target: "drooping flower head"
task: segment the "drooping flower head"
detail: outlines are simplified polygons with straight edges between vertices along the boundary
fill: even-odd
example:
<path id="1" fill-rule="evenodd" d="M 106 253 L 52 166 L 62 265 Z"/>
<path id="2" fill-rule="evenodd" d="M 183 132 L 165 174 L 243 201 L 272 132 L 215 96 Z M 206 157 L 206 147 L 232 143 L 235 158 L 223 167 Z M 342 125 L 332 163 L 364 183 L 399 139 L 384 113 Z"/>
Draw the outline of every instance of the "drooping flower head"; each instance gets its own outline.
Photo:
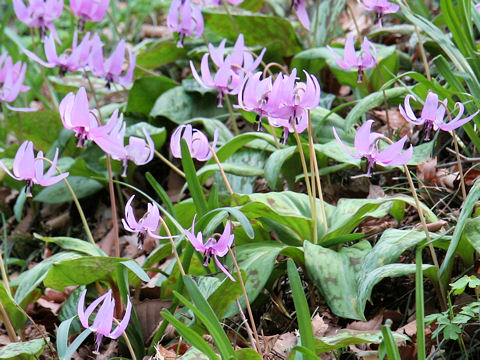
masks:
<path id="1" fill-rule="evenodd" d="M 110 0 L 70 0 L 70 5 L 73 12 L 75 14 L 81 18 L 79 25 L 80 30 L 82 30 L 84 26 L 86 20 L 93 22 L 97 22 L 103 19 L 105 15 L 109 5 Z"/>
<path id="2" fill-rule="evenodd" d="M 357 159 L 366 158 L 368 165 L 367 176 L 371 176 L 373 165 L 376 163 L 382 166 L 398 166 L 405 165 L 411 159 L 413 152 L 413 148 L 411 145 L 406 151 L 402 152 L 407 136 L 379 151 L 378 146 L 378 141 L 383 137 L 381 133 L 371 132 L 371 128 L 374 120 L 368 120 L 359 128 L 355 136 L 354 142 L 354 146 L 356 153 L 351 152 L 343 143 L 336 132 L 335 128 L 333 128 L 333 132 L 336 139 L 347 153 L 354 158 Z"/>
<path id="3" fill-rule="evenodd" d="M 48 28 L 55 39 L 60 43 L 60 40 L 52 21 L 56 19 L 61 15 L 63 8 L 63 0 L 28 0 L 28 6 L 26 6 L 23 0 L 13 0 L 14 11 L 18 19 L 30 27 L 36 27 L 41 29 L 42 39 L 46 34 L 46 29 Z"/>
<path id="4" fill-rule="evenodd" d="M 194 4 L 189 0 L 172 0 L 167 19 L 167 25 L 170 30 L 178 33 L 178 38 L 177 47 L 183 47 L 183 41 L 186 36 L 195 38 L 199 38 L 203 34 L 204 28 L 204 22 L 200 6 Z"/>
<path id="5" fill-rule="evenodd" d="M 204 266 L 208 265 L 212 255 L 216 264 L 221 270 L 224 273 L 233 281 L 236 281 L 229 272 L 222 264 L 217 257 L 222 257 L 226 255 L 233 243 L 234 236 L 231 232 L 231 224 L 228 220 L 222 234 L 216 234 L 208 239 L 204 244 L 202 231 L 195 235 L 194 225 L 195 223 L 195 218 L 194 218 L 191 231 L 184 230 L 186 236 L 196 250 L 205 254 L 205 259 Z"/>
<path id="6" fill-rule="evenodd" d="M 72 47 L 60 55 L 57 55 L 56 45 L 53 36 L 51 35 L 45 39 L 44 46 L 45 54 L 47 61 L 42 60 L 35 54 L 28 50 L 24 49 L 26 55 L 33 60 L 48 68 L 58 67 L 60 77 L 62 77 L 68 72 L 75 72 L 84 69 L 88 64 L 90 54 L 94 41 L 90 39 L 90 33 L 85 34 L 80 44 L 77 44 L 78 40 L 78 35 L 75 31 L 72 42 Z"/>
<path id="7" fill-rule="evenodd" d="M 129 58 L 129 65 L 127 70 L 122 76 L 124 62 L 125 60 L 126 44 L 124 39 L 120 40 L 116 48 L 109 58 L 105 60 L 103 52 L 103 44 L 97 34 L 95 34 L 92 47 L 89 63 L 93 75 L 100 78 L 104 78 L 107 82 L 106 86 L 109 90 L 112 83 L 116 82 L 121 85 L 126 86 L 132 82 L 135 65 L 136 61 L 136 57 L 129 48 L 128 50 Z"/>
<path id="8" fill-rule="evenodd" d="M 344 60 L 341 60 L 334 50 L 328 46 L 327 47 L 330 51 L 334 57 L 338 65 L 339 66 L 344 69 L 350 69 L 354 68 L 358 69 L 358 82 L 361 83 L 362 81 L 363 70 L 368 69 L 374 67 L 376 63 L 377 53 L 375 46 L 365 37 L 361 47 L 360 53 L 357 57 L 354 44 L 353 34 L 348 34 L 344 49 Z"/>
<path id="9" fill-rule="evenodd" d="M 34 111 L 36 109 L 12 107 L 9 103 L 14 102 L 20 93 L 28 91 L 31 88 L 23 84 L 26 73 L 27 65 L 19 61 L 13 65 L 12 59 L 6 52 L 0 56 L 0 103 L 4 102 L 7 108 L 14 111 Z"/>
<path id="10" fill-rule="evenodd" d="M 245 80 L 238 94 L 238 105 L 233 106 L 249 112 L 256 112 L 257 130 L 260 130 L 261 125 L 261 121 L 264 116 L 268 116 L 268 101 L 272 88 L 272 77 L 270 76 L 261 80 L 262 72 L 258 72 L 255 74 L 249 74 Z"/>
<path id="11" fill-rule="evenodd" d="M 195 2 L 200 4 L 202 5 L 209 6 L 222 5 L 222 0 L 195 0 Z M 234 6 L 236 6 L 242 3 L 245 0 L 227 0 L 227 2 Z"/>
<path id="12" fill-rule="evenodd" d="M 430 139 L 431 130 L 436 131 L 440 129 L 444 131 L 450 131 L 458 128 L 468 122 L 477 115 L 479 111 L 476 112 L 472 115 L 461 119 L 464 112 L 464 105 L 460 102 L 455 103 L 455 107 L 458 107 L 458 115 L 448 123 L 444 123 L 446 108 L 448 100 L 446 99 L 441 104 L 436 93 L 429 92 L 426 98 L 424 106 L 421 113 L 420 118 L 416 117 L 410 105 L 410 99 L 416 99 L 411 95 L 406 95 L 404 103 L 405 109 L 399 104 L 399 110 L 402 116 L 409 122 L 414 125 L 424 125 L 426 130 L 425 141 Z"/>
<path id="13" fill-rule="evenodd" d="M 56 166 L 58 158 L 58 149 L 56 150 L 54 158 L 50 167 L 44 175 L 44 165 L 43 152 L 39 151 L 35 159 L 33 142 L 29 141 L 25 141 L 21 145 L 18 150 L 14 159 L 13 166 L 13 174 L 0 160 L 0 166 L 9 176 L 19 181 L 26 180 L 26 195 L 31 197 L 31 189 L 34 184 L 38 184 L 42 186 L 49 186 L 58 182 L 67 177 L 69 173 L 64 173 L 55 176 L 53 175 L 56 170 Z"/>
<path id="14" fill-rule="evenodd" d="M 292 0 L 292 7 L 295 11 L 299 20 L 302 25 L 306 30 L 310 30 L 310 22 L 307 10 L 306 11 L 305 0 Z"/>
<path id="15" fill-rule="evenodd" d="M 82 292 L 77 308 L 78 316 L 82 326 L 89 329 L 97 334 L 96 340 L 97 348 L 94 353 L 98 354 L 99 349 L 103 336 L 113 339 L 120 337 L 127 327 L 129 322 L 132 308 L 131 300 L 127 297 L 127 306 L 125 310 L 125 314 L 119 325 L 112 331 L 112 327 L 114 319 L 115 301 L 112 297 L 112 291 L 110 290 L 106 293 L 95 300 L 84 310 L 84 306 L 87 289 Z M 101 302 L 102 304 L 98 310 L 92 325 L 89 325 L 89 318 Z"/>
<path id="16" fill-rule="evenodd" d="M 295 68 L 290 75 L 279 74 L 273 84 L 266 106 L 272 126 L 284 127 L 283 138 L 283 142 L 286 143 L 288 134 L 296 131 L 299 133 L 303 132 L 308 126 L 308 110 L 312 110 L 318 106 L 320 99 L 320 86 L 316 77 L 304 71 L 306 78 L 306 82 L 301 82 L 297 81 L 296 70 Z"/>
<path id="17" fill-rule="evenodd" d="M 226 40 L 225 38 L 216 49 L 212 44 L 209 44 L 209 52 L 202 57 L 201 66 L 201 78 L 197 72 L 191 60 L 190 65 L 194 77 L 201 86 L 207 89 L 217 89 L 218 93 L 218 106 L 222 107 L 223 98 L 225 94 L 231 94 L 236 95 L 239 91 L 245 76 L 255 70 L 260 63 L 266 50 L 265 47 L 259 56 L 255 59 L 245 46 L 243 34 L 239 34 L 233 49 L 232 53 L 225 56 L 225 48 Z M 218 69 L 213 78 L 210 70 L 208 61 L 209 56 Z"/>
<path id="18" fill-rule="evenodd" d="M 378 23 L 381 28 L 382 26 L 382 18 L 384 14 L 396 13 L 400 9 L 399 5 L 393 3 L 387 0 L 358 0 L 358 1 L 362 7 L 369 11 L 376 11 L 377 13 L 376 15 L 378 19 Z"/>
<path id="19" fill-rule="evenodd" d="M 210 149 L 209 141 L 206 135 L 198 129 L 194 129 L 190 124 L 179 126 L 174 132 L 171 138 L 170 147 L 172 154 L 175 158 L 182 158 L 181 147 L 181 140 L 185 139 L 192 158 L 196 159 L 199 161 L 208 161 L 213 155 Z M 214 134 L 214 139 L 211 148 L 215 151 L 218 138 L 218 128 Z"/>

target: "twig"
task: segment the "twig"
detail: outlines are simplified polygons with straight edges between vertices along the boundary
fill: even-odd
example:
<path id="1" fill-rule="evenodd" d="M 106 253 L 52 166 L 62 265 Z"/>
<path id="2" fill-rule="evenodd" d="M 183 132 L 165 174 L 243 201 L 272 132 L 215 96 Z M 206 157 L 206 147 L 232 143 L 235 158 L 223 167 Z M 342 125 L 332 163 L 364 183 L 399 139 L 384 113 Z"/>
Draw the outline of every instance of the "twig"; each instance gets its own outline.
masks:
<path id="1" fill-rule="evenodd" d="M 237 206 L 239 206 L 238 200 L 237 199 L 226 176 L 225 172 L 222 166 L 214 149 L 209 145 L 209 148 L 212 153 L 216 163 L 217 163 L 220 172 L 226 186 L 231 196 L 234 200 Z"/>

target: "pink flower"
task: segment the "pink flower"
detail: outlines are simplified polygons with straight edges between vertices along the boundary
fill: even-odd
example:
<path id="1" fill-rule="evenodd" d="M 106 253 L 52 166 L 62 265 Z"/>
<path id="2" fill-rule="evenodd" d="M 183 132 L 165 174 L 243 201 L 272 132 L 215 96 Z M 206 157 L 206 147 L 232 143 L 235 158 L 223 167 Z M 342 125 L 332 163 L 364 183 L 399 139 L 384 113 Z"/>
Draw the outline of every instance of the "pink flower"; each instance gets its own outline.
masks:
<path id="1" fill-rule="evenodd" d="M 298 18 L 303 27 L 307 30 L 310 30 L 310 22 L 308 14 L 306 9 L 305 2 L 304 0 L 292 0 L 292 8 L 295 9 Z"/>
<path id="2" fill-rule="evenodd" d="M 174 32 L 178 32 L 179 36 L 177 44 L 178 47 L 183 47 L 183 41 L 186 36 L 195 38 L 199 38 L 203 34 L 204 28 L 204 22 L 200 6 L 194 4 L 189 0 L 172 0 L 167 19 L 167 27 Z"/>
<path id="3" fill-rule="evenodd" d="M 70 173 L 64 173 L 56 176 L 52 176 L 56 170 L 56 166 L 58 158 L 58 148 L 56 151 L 52 164 L 46 173 L 44 175 L 44 167 L 43 152 L 39 150 L 36 159 L 34 155 L 33 142 L 29 141 L 25 141 L 21 145 L 18 150 L 14 159 L 13 166 L 13 174 L 0 160 L 0 166 L 9 176 L 19 181 L 26 180 L 26 195 L 31 197 L 31 189 L 34 184 L 38 184 L 42 186 L 49 186 L 58 182 L 67 177 Z"/>
<path id="4" fill-rule="evenodd" d="M 384 14 L 395 13 L 400 9 L 399 5 L 393 3 L 387 0 L 358 0 L 361 6 L 370 11 L 377 11 L 378 23 L 381 28 L 382 24 L 382 17 Z"/>
<path id="5" fill-rule="evenodd" d="M 98 354 L 103 335 L 112 339 L 116 339 L 121 336 L 127 327 L 129 322 L 132 308 L 132 304 L 129 298 L 127 298 L 127 305 L 124 316 L 119 325 L 112 331 L 112 325 L 114 317 L 115 301 L 112 297 L 112 291 L 110 290 L 106 293 L 95 300 L 84 311 L 84 306 L 87 289 L 82 292 L 77 308 L 78 316 L 82 326 L 91 330 L 97 334 L 96 340 L 97 348 L 94 353 Z M 92 325 L 89 325 L 89 319 L 93 312 L 101 302 L 103 302 L 98 310 Z"/>
<path id="6" fill-rule="evenodd" d="M 125 229 L 125 230 L 137 234 L 138 246 L 141 249 L 143 245 L 145 238 L 147 234 L 154 238 L 161 239 L 170 238 L 168 237 L 164 237 L 157 235 L 154 233 L 157 229 L 159 224 L 160 215 L 158 207 L 152 203 L 148 203 L 147 211 L 143 217 L 137 221 L 135 217 L 133 209 L 131 205 L 134 198 L 134 194 L 128 201 L 125 207 L 125 219 L 121 219 Z"/>
<path id="7" fill-rule="evenodd" d="M 103 19 L 105 15 L 109 5 L 110 0 L 70 0 L 70 5 L 72 9 L 73 13 L 82 18 L 80 24 L 80 28 L 83 28 L 83 25 L 86 19 L 92 22 L 97 22 Z"/>
<path id="8" fill-rule="evenodd" d="M 171 137 L 170 148 L 173 156 L 177 158 L 182 158 L 181 149 L 181 139 L 185 139 L 189 150 L 192 157 L 200 161 L 208 161 L 213 155 L 211 151 L 207 136 L 199 130 L 193 129 L 191 124 L 179 126 L 174 132 Z M 214 139 L 211 147 L 214 151 L 215 149 L 218 138 L 218 128 L 214 134 Z"/>
<path id="9" fill-rule="evenodd" d="M 60 40 L 52 21 L 56 19 L 61 15 L 63 8 L 63 0 L 28 0 L 29 4 L 28 7 L 24 4 L 23 0 L 13 0 L 14 11 L 18 19 L 30 27 L 34 27 L 41 28 L 42 38 L 45 36 L 47 27 L 50 30 L 54 38 L 60 43 Z"/>
<path id="10" fill-rule="evenodd" d="M 23 84 L 25 77 L 27 65 L 19 61 L 14 65 L 11 58 L 6 52 L 0 56 L 0 102 L 5 102 L 6 107 L 14 111 L 37 111 L 34 109 L 13 107 L 8 104 L 15 101 L 20 93 L 28 91 L 30 88 Z"/>
<path id="11" fill-rule="evenodd" d="M 194 2 L 198 3 L 202 3 L 207 6 L 223 5 L 222 4 L 222 0 L 197 0 Z M 245 0 L 227 0 L 227 2 L 234 6 L 236 6 L 242 3 Z"/>
<path id="12" fill-rule="evenodd" d="M 337 63 L 342 69 L 347 69 L 358 68 L 358 82 L 361 83 L 362 79 L 363 70 L 374 67 L 376 63 L 377 54 L 375 46 L 365 37 L 361 49 L 359 56 L 356 55 L 353 37 L 353 35 L 349 34 L 346 41 L 344 49 L 344 60 L 341 60 L 333 49 L 328 46 L 327 47 L 330 51 L 334 57 Z"/>
<path id="13" fill-rule="evenodd" d="M 376 163 L 382 166 L 401 166 L 406 164 L 411 159 L 413 152 L 413 148 L 411 145 L 405 152 L 401 152 L 407 139 L 407 136 L 388 146 L 382 151 L 378 151 L 378 141 L 383 136 L 379 133 L 371 132 L 371 127 L 374 121 L 375 120 L 368 120 L 359 128 L 355 136 L 354 142 L 354 146 L 356 153 L 353 153 L 343 144 L 334 127 L 333 132 L 336 139 L 347 153 L 351 156 L 356 159 L 366 158 L 368 163 L 367 176 L 371 176 L 371 172 L 374 164 Z"/>
<path id="14" fill-rule="evenodd" d="M 256 112 L 257 114 L 256 118 L 258 130 L 260 130 L 261 122 L 263 116 L 268 116 L 269 111 L 267 106 L 269 97 L 272 90 L 272 80 L 271 76 L 261 80 L 262 72 L 257 72 L 255 75 L 249 74 L 245 80 L 238 94 L 238 105 L 233 106 L 249 112 Z"/>
<path id="15" fill-rule="evenodd" d="M 128 50 L 129 58 L 129 67 L 125 74 L 122 77 L 126 46 L 125 40 L 121 40 L 112 54 L 108 59 L 104 60 L 103 49 L 103 44 L 97 34 L 95 34 L 93 41 L 92 49 L 89 62 L 92 73 L 97 77 L 104 78 L 107 82 L 107 88 L 110 88 L 112 82 L 116 82 L 124 86 L 129 85 L 132 81 L 134 68 L 135 68 L 136 57 L 129 48 Z"/>
<path id="16" fill-rule="evenodd" d="M 222 257 L 226 255 L 233 243 L 234 236 L 231 232 L 231 225 L 230 221 L 227 221 L 223 234 L 216 234 L 208 239 L 204 244 L 203 239 L 203 235 L 200 231 L 196 236 L 194 231 L 195 217 L 194 219 L 191 232 L 187 230 L 184 230 L 186 236 L 196 250 L 205 254 L 205 259 L 204 266 L 208 266 L 211 257 L 213 257 L 216 264 L 232 281 L 236 281 L 219 260 L 218 257 Z M 214 237 L 218 235 L 218 240 Z"/>
<path id="17" fill-rule="evenodd" d="M 320 99 L 320 86 L 315 76 L 308 74 L 305 70 L 306 82 L 297 82 L 296 71 L 295 68 L 290 76 L 279 74 L 274 83 L 266 105 L 268 115 L 273 126 L 284 127 L 283 142 L 286 143 L 288 135 L 296 130 L 299 133 L 303 132 L 308 126 L 308 110 L 312 110 L 318 106 Z"/>
<path id="18" fill-rule="evenodd" d="M 450 131 L 458 128 L 468 122 L 480 112 L 478 111 L 471 116 L 460 119 L 464 112 L 464 105 L 460 102 L 455 103 L 455 107 L 458 107 L 459 111 L 456 117 L 447 123 L 444 124 L 447 101 L 449 100 L 445 99 L 444 102 L 445 106 L 439 102 L 438 95 L 432 92 L 429 92 L 426 98 L 424 106 L 422 110 L 420 118 L 416 117 L 410 105 L 410 99 L 415 97 L 411 95 L 406 95 L 404 103 L 405 109 L 399 104 L 399 110 L 401 114 L 406 120 L 414 125 L 425 125 L 426 133 L 425 140 L 429 140 L 431 131 L 437 131 L 439 128 L 444 131 Z"/>
<path id="19" fill-rule="evenodd" d="M 59 73 L 60 77 L 64 76 L 67 72 L 73 72 L 81 70 L 87 66 L 91 49 L 93 44 L 93 40 L 90 40 L 90 33 L 86 33 L 81 42 L 77 45 L 77 32 L 75 32 L 72 43 L 72 47 L 59 56 L 57 54 L 55 43 L 53 36 L 50 36 L 45 39 L 44 44 L 45 53 L 47 61 L 45 62 L 36 55 L 28 50 L 24 49 L 25 54 L 33 60 L 48 68 L 59 67 Z"/>

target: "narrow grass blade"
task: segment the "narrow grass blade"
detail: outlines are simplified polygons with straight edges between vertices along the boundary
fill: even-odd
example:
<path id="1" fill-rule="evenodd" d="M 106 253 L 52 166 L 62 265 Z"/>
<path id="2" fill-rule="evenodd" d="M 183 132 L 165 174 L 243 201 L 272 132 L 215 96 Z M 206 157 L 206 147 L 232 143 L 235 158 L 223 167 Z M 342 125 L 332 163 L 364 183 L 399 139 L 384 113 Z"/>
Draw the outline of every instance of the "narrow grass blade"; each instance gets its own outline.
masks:
<path id="1" fill-rule="evenodd" d="M 152 187 L 165 205 L 166 208 L 168 212 L 174 216 L 175 216 L 175 212 L 172 201 L 166 192 L 163 188 L 157 181 L 149 171 L 145 175 L 147 180 Z"/>
<path id="2" fill-rule="evenodd" d="M 389 320 L 387 320 L 387 324 L 382 326 L 382 334 L 384 339 L 383 342 L 387 354 L 388 360 L 401 360 L 400 354 L 394 338 L 389 326 L 388 322 L 392 322 Z"/>
<path id="3" fill-rule="evenodd" d="M 198 179 L 195 167 L 187 145 L 185 139 L 182 139 L 181 144 L 182 158 L 181 160 L 188 186 L 197 210 L 198 215 L 202 215 L 207 212 L 208 205 L 202 190 L 199 179 Z"/>

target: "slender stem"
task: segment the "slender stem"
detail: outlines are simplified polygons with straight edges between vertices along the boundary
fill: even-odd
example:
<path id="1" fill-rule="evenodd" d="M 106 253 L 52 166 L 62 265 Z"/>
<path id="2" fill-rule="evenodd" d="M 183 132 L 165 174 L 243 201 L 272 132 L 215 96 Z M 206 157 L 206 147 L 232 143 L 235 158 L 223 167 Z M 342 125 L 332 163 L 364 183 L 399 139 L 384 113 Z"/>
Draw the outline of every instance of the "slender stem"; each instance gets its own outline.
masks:
<path id="1" fill-rule="evenodd" d="M 455 153 L 457 161 L 457 165 L 459 170 L 460 180 L 463 200 L 464 202 L 467 196 L 465 185 L 465 182 L 463 169 L 462 162 L 461 162 L 459 149 L 457 137 L 455 131 L 451 130 L 450 133 L 453 139 L 454 143 Z M 438 102 L 445 108 L 450 124 L 452 121 L 452 116 L 445 102 L 441 101 Z"/>
<path id="2" fill-rule="evenodd" d="M 241 272 L 235 256 L 231 248 L 229 248 L 229 252 L 232 258 L 234 266 L 238 275 L 244 298 L 251 325 L 254 335 L 256 343 L 257 351 L 260 355 L 262 359 L 263 357 L 261 346 L 259 339 L 257 330 L 253 316 L 245 286 Z"/>
<path id="3" fill-rule="evenodd" d="M 318 194 L 320 202 L 322 219 L 325 232 L 329 231 L 328 230 L 327 218 L 326 214 L 322 188 L 321 183 L 319 172 L 318 164 L 314 148 L 313 137 L 313 133 L 311 121 L 311 114 L 309 109 L 308 114 L 309 118 L 308 123 L 308 132 L 310 148 L 313 149 L 312 153 L 313 157 L 313 161 L 315 176 L 316 181 L 318 190 Z"/>
<path id="4" fill-rule="evenodd" d="M 118 37 L 118 38 L 122 38 L 122 36 L 119 30 L 115 20 L 112 14 L 108 11 L 107 10 L 107 15 L 110 19 L 114 28 L 115 31 Z"/>
<path id="5" fill-rule="evenodd" d="M 1 301 L 0 304 L 0 312 L 2 315 L 2 319 L 3 321 L 8 334 L 8 336 L 11 342 L 18 342 L 18 338 L 14 328 L 7 313 Z"/>
<path id="6" fill-rule="evenodd" d="M 229 182 L 227 178 L 224 170 L 222 166 L 214 149 L 209 145 L 210 150 L 212 153 L 216 163 L 217 163 L 220 172 L 226 186 L 231 196 L 234 200 L 237 206 L 239 206 L 238 200 L 237 200 Z"/>
<path id="7" fill-rule="evenodd" d="M 274 139 L 275 145 L 277 149 L 280 149 L 280 145 L 274 129 L 274 128 L 271 123 L 270 119 L 267 116 L 267 121 L 269 125 L 269 130 Z"/>
<path id="8" fill-rule="evenodd" d="M 321 1 L 317 1 L 317 5 L 315 21 L 315 26 L 313 36 L 313 42 L 312 40 L 313 46 L 316 46 L 318 29 L 319 27 L 319 15 L 320 5 Z"/>
<path id="9" fill-rule="evenodd" d="M 311 134 L 310 128 L 308 126 L 309 149 L 310 171 L 311 177 L 310 179 L 312 191 L 312 211 L 311 211 L 314 224 L 313 223 L 314 228 L 313 239 L 312 239 L 314 244 L 317 244 L 318 240 L 317 217 L 317 213 L 316 190 L 316 186 L 314 166 L 314 157 L 316 161 L 315 151 Z M 320 194 L 322 189 L 319 189 Z"/>
<path id="10" fill-rule="evenodd" d="M 295 122 L 293 121 L 294 134 L 297 144 L 299 151 L 300 158 L 304 174 L 305 182 L 307 189 L 307 191 L 309 198 L 311 208 L 313 209 L 313 202 L 316 200 L 312 198 L 312 193 L 309 179 L 307 166 L 306 164 L 305 155 L 303 151 L 303 147 L 301 143 L 299 135 L 296 128 Z"/>
<path id="11" fill-rule="evenodd" d="M 155 155 L 158 157 L 174 171 L 182 177 L 185 178 L 185 173 L 177 167 L 172 163 L 158 151 L 156 150 L 154 150 Z"/>
<path id="12" fill-rule="evenodd" d="M 254 345 L 256 342 L 251 328 L 246 318 L 240 303 L 239 299 L 237 297 L 236 302 L 242 321 L 242 324 L 245 324 L 245 328 L 247 332 L 249 339 L 250 343 L 251 343 L 253 348 L 257 348 Z"/>
<path id="13" fill-rule="evenodd" d="M 2 276 L 2 281 L 6 290 L 9 295 L 11 295 L 11 289 L 10 289 L 8 277 L 4 261 L 3 260 L 3 254 L 1 248 L 0 250 L 0 269 Z"/>
<path id="14" fill-rule="evenodd" d="M 164 227 L 166 231 L 170 241 L 174 255 L 178 264 L 182 277 L 186 275 L 185 271 L 175 245 L 172 234 L 171 233 L 168 226 L 162 217 L 160 215 L 159 219 L 161 223 Z"/>
<path id="15" fill-rule="evenodd" d="M 426 360 L 425 334 L 424 311 L 424 294 L 423 277 L 423 273 L 422 252 L 423 248 L 419 247 L 416 251 L 416 272 L 415 287 L 416 315 L 417 337 L 417 360 Z"/>
<path id="16" fill-rule="evenodd" d="M 384 88 L 383 90 L 383 86 L 385 83 L 380 68 L 379 63 L 376 63 L 375 69 L 376 68 L 379 78 L 380 81 L 382 85 L 383 103 L 384 101 L 386 119 L 388 131 L 390 137 L 392 134 L 392 128 L 390 124 L 390 122 L 388 110 L 388 105 L 386 93 Z"/>
<path id="17" fill-rule="evenodd" d="M 360 38 L 361 36 L 361 32 L 357 21 L 355 16 L 354 11 L 351 5 L 348 0 L 346 2 L 346 4 L 348 9 L 350 13 L 352 19 L 354 23 L 355 29 L 356 27 L 357 34 Z"/>
<path id="18" fill-rule="evenodd" d="M 236 119 L 233 112 L 233 108 L 230 101 L 228 94 L 226 94 L 224 98 L 227 105 L 228 110 L 230 115 L 230 120 L 231 120 L 234 132 L 234 135 L 238 135 L 239 133 L 238 127 L 237 124 Z"/>
<path id="19" fill-rule="evenodd" d="M 227 14 L 231 22 L 234 29 L 237 34 L 240 34 L 240 32 L 236 23 L 236 22 L 233 17 L 229 9 L 228 4 L 226 1 L 227 0 L 222 0 L 222 3 Z"/>
<path id="20" fill-rule="evenodd" d="M 271 62 L 265 66 L 262 76 L 263 77 L 265 77 L 265 75 L 268 71 L 269 72 L 271 73 L 270 68 L 273 67 L 278 67 L 284 74 L 288 75 L 288 69 L 284 66 L 276 62 Z"/>
<path id="21" fill-rule="evenodd" d="M 137 64 L 135 64 L 135 67 L 140 70 L 148 74 L 153 76 L 157 76 L 157 77 L 161 75 L 157 73 L 142 66 Z"/>
<path id="22" fill-rule="evenodd" d="M 423 44 L 418 26 L 416 24 L 412 24 L 414 25 L 415 32 L 417 36 L 420 53 L 423 61 L 425 70 L 426 76 L 429 81 L 431 80 L 430 68 L 429 67 L 428 62 Z M 402 1 L 406 7 L 410 10 L 411 10 L 409 5 L 407 1 L 406 0 L 402 0 Z"/>
<path id="23" fill-rule="evenodd" d="M 122 335 L 125 341 L 130 353 L 132 360 L 136 360 L 136 356 L 130 341 L 126 333 L 126 331 L 123 331 Z M 113 320 L 117 326 L 120 326 L 120 323 L 117 319 L 113 318 Z"/>
<path id="24" fill-rule="evenodd" d="M 88 239 L 92 244 L 96 246 L 93 236 L 91 232 L 83 210 L 77 197 L 67 178 L 62 179 L 65 183 L 67 187 L 68 191 L 69 191 L 76 206 L 77 210 L 79 214 Z M 52 165 L 53 165 L 53 163 L 50 159 L 43 157 L 38 158 L 46 161 Z M 56 165 L 56 169 L 59 174 L 62 174 L 62 172 Z"/>

